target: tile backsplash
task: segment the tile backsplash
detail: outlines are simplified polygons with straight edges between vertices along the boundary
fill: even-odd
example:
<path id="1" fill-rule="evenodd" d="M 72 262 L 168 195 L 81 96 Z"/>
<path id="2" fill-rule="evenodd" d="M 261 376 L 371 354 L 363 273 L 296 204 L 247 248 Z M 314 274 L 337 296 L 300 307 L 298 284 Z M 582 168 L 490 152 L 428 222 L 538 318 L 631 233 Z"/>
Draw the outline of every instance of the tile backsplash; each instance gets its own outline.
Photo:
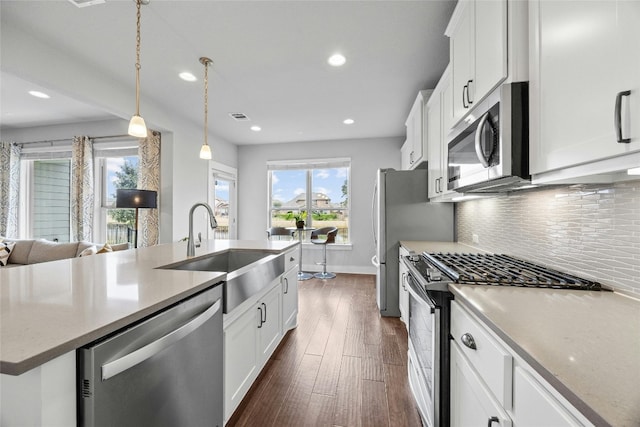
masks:
<path id="1" fill-rule="evenodd" d="M 613 184 L 563 186 L 511 194 L 508 196 L 474 200 L 458 203 L 456 208 L 458 241 L 495 253 L 504 253 L 523 258 L 589 279 L 597 281 L 608 287 L 627 292 L 640 296 L 640 180 Z M 473 242 L 474 233 L 477 237 L 477 243 Z"/>

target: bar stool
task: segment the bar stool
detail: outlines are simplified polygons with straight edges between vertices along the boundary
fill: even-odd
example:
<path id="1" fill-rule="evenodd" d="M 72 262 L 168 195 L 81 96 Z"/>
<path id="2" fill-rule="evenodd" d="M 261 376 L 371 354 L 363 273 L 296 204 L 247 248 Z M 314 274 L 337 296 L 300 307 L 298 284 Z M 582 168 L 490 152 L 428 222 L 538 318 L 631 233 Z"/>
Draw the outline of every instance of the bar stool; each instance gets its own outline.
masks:
<path id="1" fill-rule="evenodd" d="M 269 240 L 273 240 L 271 238 L 275 236 L 277 237 L 277 240 L 282 240 L 286 236 L 285 240 L 292 240 L 293 236 L 293 232 L 283 227 L 271 227 L 271 228 L 267 230 L 267 235 Z"/>
<path id="2" fill-rule="evenodd" d="M 315 273 L 314 276 L 315 278 L 324 279 L 332 279 L 337 276 L 333 273 L 326 271 L 327 257 L 327 244 L 335 243 L 335 238 L 337 234 L 337 227 L 325 227 L 312 231 L 310 238 L 311 243 L 325 246 L 323 247 L 323 261 L 316 264 L 323 265 L 323 271 L 320 273 Z M 319 236 L 326 236 L 326 239 L 319 239 Z"/>

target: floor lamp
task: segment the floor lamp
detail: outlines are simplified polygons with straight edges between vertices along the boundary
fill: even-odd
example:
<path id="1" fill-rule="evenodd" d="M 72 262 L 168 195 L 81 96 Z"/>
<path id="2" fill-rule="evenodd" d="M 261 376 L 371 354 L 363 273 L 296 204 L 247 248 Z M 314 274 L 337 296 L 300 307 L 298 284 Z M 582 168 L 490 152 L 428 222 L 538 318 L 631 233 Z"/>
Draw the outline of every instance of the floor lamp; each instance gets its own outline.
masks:
<path id="1" fill-rule="evenodd" d="M 137 248 L 138 234 L 138 208 L 157 208 L 157 191 L 134 189 L 117 189 L 116 196 L 116 208 L 129 208 L 135 209 L 135 226 L 134 233 L 135 231 L 134 248 Z"/>

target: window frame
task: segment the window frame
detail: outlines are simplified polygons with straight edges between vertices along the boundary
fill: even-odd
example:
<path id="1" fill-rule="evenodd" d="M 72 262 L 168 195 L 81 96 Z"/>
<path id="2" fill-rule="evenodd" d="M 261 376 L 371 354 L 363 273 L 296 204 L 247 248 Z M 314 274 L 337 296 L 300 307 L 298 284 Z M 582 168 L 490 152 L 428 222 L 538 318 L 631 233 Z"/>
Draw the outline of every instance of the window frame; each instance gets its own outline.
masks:
<path id="1" fill-rule="evenodd" d="M 268 228 L 272 227 L 273 210 L 281 210 L 273 207 L 273 186 L 272 175 L 274 171 L 285 170 L 304 170 L 306 173 L 306 181 L 305 186 L 306 192 L 305 209 L 307 216 L 305 219 L 305 223 L 313 227 L 312 211 L 314 210 L 312 205 L 314 172 L 318 170 L 343 168 L 347 168 L 347 199 L 348 201 L 346 209 L 347 213 L 347 240 L 340 242 L 336 241 L 336 245 L 343 246 L 348 246 L 352 245 L 351 215 L 352 210 L 351 179 L 351 174 L 352 165 L 351 158 L 322 158 L 318 159 L 282 160 L 267 161 L 267 220 Z M 325 210 L 323 209 L 314 209 L 317 210 Z"/>

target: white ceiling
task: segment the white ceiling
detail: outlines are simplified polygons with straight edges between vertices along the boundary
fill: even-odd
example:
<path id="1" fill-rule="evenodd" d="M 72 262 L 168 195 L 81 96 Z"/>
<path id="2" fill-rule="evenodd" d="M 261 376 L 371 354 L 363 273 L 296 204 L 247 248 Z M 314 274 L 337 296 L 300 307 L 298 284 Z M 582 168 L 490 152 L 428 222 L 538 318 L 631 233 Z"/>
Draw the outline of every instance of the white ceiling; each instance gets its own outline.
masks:
<path id="1" fill-rule="evenodd" d="M 404 121 L 418 90 L 432 88 L 448 63 L 448 40 L 443 33 L 455 5 L 455 0 L 377 1 L 221 1 L 151 0 L 150 4 L 142 7 L 141 115 L 153 123 L 153 118 L 145 117 L 145 102 L 153 102 L 186 119 L 203 123 L 203 68 L 198 59 L 206 55 L 215 62 L 209 73 L 209 122 L 211 132 L 233 143 L 240 144 L 402 136 L 404 132 Z M 111 81 L 133 88 L 135 77 L 135 2 L 131 0 L 108 0 L 103 4 L 78 8 L 66 0 L 1 0 L 1 23 L 10 22 L 83 62 L 101 70 Z M 19 128 L 113 118 L 111 113 L 70 98 L 41 82 L 36 84 L 2 70 L 1 99 L 3 129 Z M 330 67 L 325 60 L 335 51 L 346 55 L 347 63 L 341 68 Z M 199 78 L 196 83 L 186 83 L 176 76 L 183 71 L 190 71 Z M 25 93 L 33 88 L 52 95 L 48 100 L 37 99 Z M 232 112 L 242 112 L 250 118 L 250 122 L 236 122 L 227 115 Z M 263 130 L 257 133 L 249 130 L 250 125 L 260 125 Z M 356 122 L 348 127 L 341 122 L 348 117 Z M 136 104 L 131 91 L 131 115 Z"/>

